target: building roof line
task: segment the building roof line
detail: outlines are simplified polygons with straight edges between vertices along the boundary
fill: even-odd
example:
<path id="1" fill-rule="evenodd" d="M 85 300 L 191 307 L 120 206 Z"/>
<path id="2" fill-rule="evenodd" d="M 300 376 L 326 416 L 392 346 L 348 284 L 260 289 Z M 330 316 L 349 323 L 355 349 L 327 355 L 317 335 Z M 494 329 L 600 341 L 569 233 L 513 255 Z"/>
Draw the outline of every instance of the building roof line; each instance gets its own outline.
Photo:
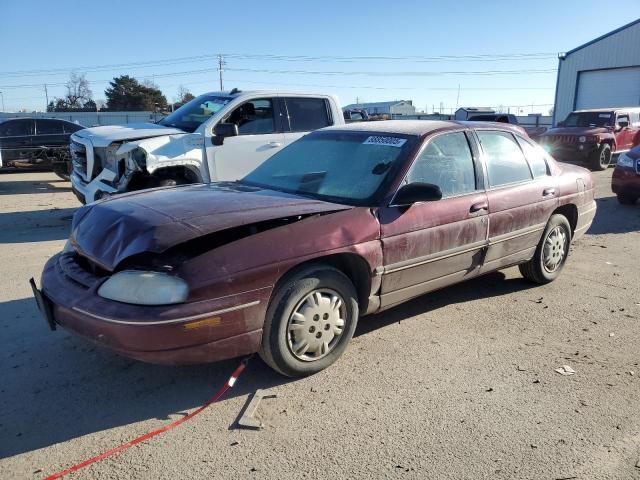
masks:
<path id="1" fill-rule="evenodd" d="M 565 53 L 565 57 L 575 52 L 593 44 L 611 36 L 620 32 L 621 31 L 626 29 L 640 22 L 640 18 L 618 28 L 592 40 L 569 51 Z"/>

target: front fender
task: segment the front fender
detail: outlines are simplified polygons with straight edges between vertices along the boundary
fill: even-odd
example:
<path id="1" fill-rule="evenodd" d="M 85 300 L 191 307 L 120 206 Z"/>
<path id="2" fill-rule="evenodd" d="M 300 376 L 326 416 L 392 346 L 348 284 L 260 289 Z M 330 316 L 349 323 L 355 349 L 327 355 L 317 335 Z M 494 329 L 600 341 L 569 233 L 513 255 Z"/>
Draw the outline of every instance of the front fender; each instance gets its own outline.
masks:
<path id="1" fill-rule="evenodd" d="M 203 167 L 204 151 L 204 137 L 199 134 L 177 134 L 175 135 L 168 135 L 133 141 L 124 144 L 117 150 L 116 156 L 125 156 L 127 169 L 139 169 L 143 165 L 138 165 L 131 154 L 138 148 L 144 152 L 146 159 L 145 168 L 149 174 L 159 169 L 169 167 L 186 166 L 198 171 L 202 179 L 206 179 L 205 171 Z"/>

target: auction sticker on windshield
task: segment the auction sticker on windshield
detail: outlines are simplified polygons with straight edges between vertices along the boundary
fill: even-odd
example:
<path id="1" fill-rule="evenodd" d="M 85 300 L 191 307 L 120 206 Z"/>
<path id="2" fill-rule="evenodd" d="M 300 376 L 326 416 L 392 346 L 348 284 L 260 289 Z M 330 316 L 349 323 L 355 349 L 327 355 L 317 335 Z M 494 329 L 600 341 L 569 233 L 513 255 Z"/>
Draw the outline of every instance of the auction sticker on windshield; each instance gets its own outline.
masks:
<path id="1" fill-rule="evenodd" d="M 362 144 L 378 145 L 396 147 L 402 147 L 406 143 L 406 139 L 394 137 L 380 136 L 369 136 Z"/>

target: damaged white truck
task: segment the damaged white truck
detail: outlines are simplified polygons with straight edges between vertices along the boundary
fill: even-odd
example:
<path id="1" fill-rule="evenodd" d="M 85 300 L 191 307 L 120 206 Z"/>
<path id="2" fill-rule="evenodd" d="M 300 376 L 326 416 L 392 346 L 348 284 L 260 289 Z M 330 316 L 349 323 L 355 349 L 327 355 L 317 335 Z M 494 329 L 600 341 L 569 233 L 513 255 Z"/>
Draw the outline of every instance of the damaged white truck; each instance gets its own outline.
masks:
<path id="1" fill-rule="evenodd" d="M 229 92 L 215 92 L 204 94 L 187 103 L 157 123 L 97 127 L 81 130 L 72 135 L 70 147 L 72 164 L 71 182 L 74 193 L 82 203 L 89 203 L 109 195 L 140 189 L 189 183 L 235 180 L 241 178 L 280 149 L 312 130 L 345 123 L 337 97 L 326 95 L 260 91 L 242 92 L 235 89 Z"/>

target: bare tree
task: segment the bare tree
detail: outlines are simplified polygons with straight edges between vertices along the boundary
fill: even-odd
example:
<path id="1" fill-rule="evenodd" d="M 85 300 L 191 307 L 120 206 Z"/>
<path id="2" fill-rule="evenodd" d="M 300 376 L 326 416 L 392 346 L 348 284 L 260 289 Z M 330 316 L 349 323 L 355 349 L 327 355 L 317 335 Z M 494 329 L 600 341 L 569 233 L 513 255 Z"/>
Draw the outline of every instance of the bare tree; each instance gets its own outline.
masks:
<path id="1" fill-rule="evenodd" d="M 92 92 L 89 87 L 89 83 L 86 79 L 85 74 L 77 74 L 76 72 L 72 72 L 69 80 L 66 85 L 67 91 L 66 97 L 64 99 L 67 108 L 82 108 L 87 102 L 92 100 Z"/>

